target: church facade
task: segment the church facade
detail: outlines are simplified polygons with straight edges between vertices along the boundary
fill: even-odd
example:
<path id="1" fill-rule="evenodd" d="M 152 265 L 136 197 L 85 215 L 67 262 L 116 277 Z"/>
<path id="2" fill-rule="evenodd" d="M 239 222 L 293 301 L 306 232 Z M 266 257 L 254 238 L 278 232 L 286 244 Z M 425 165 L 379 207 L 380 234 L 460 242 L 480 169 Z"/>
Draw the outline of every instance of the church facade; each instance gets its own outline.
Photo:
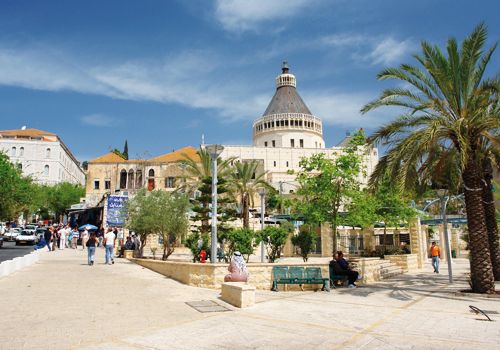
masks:
<path id="1" fill-rule="evenodd" d="M 290 73 L 288 64 L 284 61 L 281 74 L 276 77 L 276 91 L 264 113 L 253 122 L 253 144 L 249 146 L 237 146 L 225 145 L 221 157 L 226 158 L 234 157 L 241 161 L 256 160 L 262 164 L 262 170 L 267 172 L 267 181 L 275 187 L 279 192 L 284 194 L 294 192 L 297 186 L 295 175 L 300 169 L 299 163 L 302 158 L 309 157 L 315 154 L 323 153 L 329 158 L 334 158 L 343 152 L 343 146 L 345 140 L 338 146 L 327 148 L 323 137 L 323 126 L 321 120 L 318 116 L 314 116 L 296 90 L 297 81 L 295 76 Z M 366 184 L 378 161 L 378 149 L 370 148 L 364 156 L 365 177 L 361 173 L 359 179 L 362 184 Z"/>

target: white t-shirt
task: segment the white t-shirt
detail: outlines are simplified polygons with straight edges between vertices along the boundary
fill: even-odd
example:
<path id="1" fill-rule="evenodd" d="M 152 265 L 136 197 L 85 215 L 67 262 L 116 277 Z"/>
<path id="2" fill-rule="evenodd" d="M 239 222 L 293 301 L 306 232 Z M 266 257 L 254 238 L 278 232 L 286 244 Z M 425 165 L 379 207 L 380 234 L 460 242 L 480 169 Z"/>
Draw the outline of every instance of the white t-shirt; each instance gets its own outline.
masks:
<path id="1" fill-rule="evenodd" d="M 104 237 L 105 237 L 106 241 L 106 246 L 112 246 L 114 245 L 115 235 L 111 230 L 110 232 L 106 233 Z"/>
<path id="2" fill-rule="evenodd" d="M 64 240 L 66 236 L 66 231 L 63 227 L 63 229 L 60 229 L 58 232 L 61 238 L 62 239 Z"/>
<path id="3" fill-rule="evenodd" d="M 82 239 L 88 239 L 89 235 L 87 230 L 84 230 L 83 234 L 82 232 Z"/>

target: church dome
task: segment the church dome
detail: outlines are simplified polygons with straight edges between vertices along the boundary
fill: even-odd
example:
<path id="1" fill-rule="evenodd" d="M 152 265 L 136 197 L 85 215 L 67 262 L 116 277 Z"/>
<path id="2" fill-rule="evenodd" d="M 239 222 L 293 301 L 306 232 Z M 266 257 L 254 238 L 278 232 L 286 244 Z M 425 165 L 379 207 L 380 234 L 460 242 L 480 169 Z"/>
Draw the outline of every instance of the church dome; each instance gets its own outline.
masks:
<path id="1" fill-rule="evenodd" d="M 255 146 L 274 147 L 324 148 L 324 142 L 322 136 L 322 124 L 321 119 L 313 115 L 296 90 L 296 79 L 294 75 L 289 72 L 288 62 L 284 61 L 282 68 L 282 73 L 276 77 L 276 91 L 268 106 L 262 116 L 254 121 L 253 128 L 253 142 Z"/>

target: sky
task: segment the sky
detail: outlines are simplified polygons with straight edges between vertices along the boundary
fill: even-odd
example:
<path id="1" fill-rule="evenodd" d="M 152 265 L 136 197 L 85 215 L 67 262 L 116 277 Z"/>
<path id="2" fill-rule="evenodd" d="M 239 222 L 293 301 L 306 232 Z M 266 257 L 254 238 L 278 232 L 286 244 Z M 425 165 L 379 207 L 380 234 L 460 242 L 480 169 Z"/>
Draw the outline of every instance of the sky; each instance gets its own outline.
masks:
<path id="1" fill-rule="evenodd" d="M 1 0 L 0 5 L 0 129 L 37 128 L 58 134 L 80 161 L 91 160 L 116 148 L 121 149 L 127 139 L 131 158 L 151 158 L 189 145 L 198 147 L 204 134 L 205 142 L 249 146 L 252 141 L 252 121 L 261 116 L 275 91 L 275 77 L 279 74 L 282 61 L 287 60 L 291 71 L 297 77 L 297 90 L 312 112 L 323 120 L 326 147 L 334 146 L 350 131 L 363 127 L 368 134 L 397 116 L 397 111 L 389 109 L 376 110 L 365 115 L 359 113 L 360 108 L 379 94 L 384 87 L 395 86 L 397 82 L 377 81 L 376 76 L 383 68 L 416 62 L 412 55 L 419 52 L 420 41 L 425 40 L 443 47 L 450 36 L 461 40 L 483 20 L 489 28 L 488 47 L 498 40 L 500 32 L 500 1 L 430 0 L 408 1 L 379 0 L 192 0 L 188 1 L 148 0 L 87 0 L 83 1 Z M 498 51 L 490 63 L 490 74 L 498 72 L 500 59 Z"/>

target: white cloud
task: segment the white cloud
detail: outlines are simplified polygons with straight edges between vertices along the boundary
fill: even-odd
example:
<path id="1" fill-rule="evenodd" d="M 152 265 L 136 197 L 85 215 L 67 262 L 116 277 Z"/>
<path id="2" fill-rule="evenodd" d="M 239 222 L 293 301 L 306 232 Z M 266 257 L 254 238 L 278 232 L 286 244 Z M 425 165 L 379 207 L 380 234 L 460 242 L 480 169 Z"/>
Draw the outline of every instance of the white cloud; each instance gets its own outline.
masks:
<path id="1" fill-rule="evenodd" d="M 411 39 L 399 40 L 391 36 L 382 36 L 366 35 L 350 33 L 340 33 L 322 37 L 313 44 L 317 47 L 332 48 L 336 50 L 343 49 L 350 50 L 350 54 L 352 58 L 360 62 L 368 62 L 372 65 L 389 65 L 397 63 L 416 48 L 415 44 Z"/>
<path id="2" fill-rule="evenodd" d="M 98 82 L 81 68 L 69 59 L 65 58 L 63 54 L 44 47 L 32 49 L 5 49 L 0 47 L 0 84 L 18 86 L 27 88 L 51 91 L 69 90 L 87 93 L 103 94 L 109 96 L 118 97 L 118 93 L 110 86 Z"/>
<path id="3" fill-rule="evenodd" d="M 118 120 L 105 115 L 99 114 L 90 114 L 92 115 L 87 115 L 80 118 L 81 122 L 86 125 L 98 127 L 110 127 L 117 123 L 119 121 Z"/>
<path id="4" fill-rule="evenodd" d="M 311 110 L 313 114 L 321 118 L 324 124 L 342 127 L 349 129 L 363 127 L 368 128 L 375 128 L 391 120 L 396 116 L 394 110 L 378 110 L 372 111 L 364 115 L 361 114 L 360 109 L 367 103 L 376 97 L 376 94 L 372 94 L 367 92 L 350 93 L 322 92 L 306 91 L 303 94 L 304 98 Z"/>
<path id="5" fill-rule="evenodd" d="M 369 38 L 365 36 L 359 34 L 347 33 L 338 33 L 322 37 L 317 41 L 321 45 L 341 47 L 347 47 L 356 46 L 365 43 Z"/>
<path id="6" fill-rule="evenodd" d="M 254 87 L 241 80 L 231 79 L 224 81 L 226 67 L 222 58 L 216 57 L 209 52 L 192 51 L 180 53 L 174 56 L 168 56 L 161 60 L 141 60 L 121 62 L 111 62 L 95 66 L 84 63 L 62 52 L 54 52 L 47 48 L 15 49 L 5 49 L 0 46 L 0 85 L 16 86 L 47 91 L 72 91 L 89 94 L 101 95 L 115 98 L 140 101 L 153 101 L 166 104 L 175 103 L 193 108 L 212 109 L 226 120 L 255 117 L 264 110 L 267 99 L 257 93 Z M 98 126 L 105 126 L 112 122 L 92 116 L 81 122 Z"/>
<path id="7" fill-rule="evenodd" d="M 393 64 L 398 62 L 414 48 L 414 44 L 409 40 L 398 41 L 390 37 L 378 42 L 374 47 L 371 53 L 365 57 L 366 59 L 371 61 L 373 65 L 380 64 L 388 65 Z"/>
<path id="8" fill-rule="evenodd" d="M 297 14 L 306 7 L 314 6 L 314 4 L 318 0 L 217 0 L 215 7 L 215 17 L 222 25 L 226 30 L 240 32 L 248 30 L 254 30 L 263 24 L 273 21 L 282 20 Z"/>

